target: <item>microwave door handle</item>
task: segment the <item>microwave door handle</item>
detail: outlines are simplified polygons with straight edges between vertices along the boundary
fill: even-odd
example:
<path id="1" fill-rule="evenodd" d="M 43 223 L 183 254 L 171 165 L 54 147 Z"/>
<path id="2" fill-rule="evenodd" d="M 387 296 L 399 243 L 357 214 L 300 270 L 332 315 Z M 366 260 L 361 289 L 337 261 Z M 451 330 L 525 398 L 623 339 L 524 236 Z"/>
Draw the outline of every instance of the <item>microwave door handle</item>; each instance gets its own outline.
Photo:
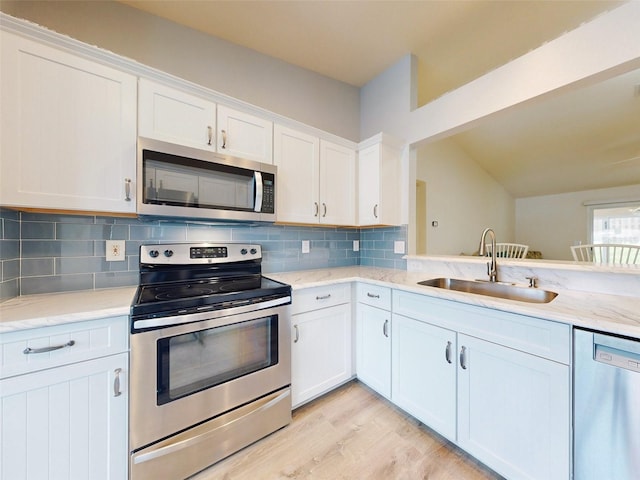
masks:
<path id="1" fill-rule="evenodd" d="M 261 212 L 263 199 L 263 181 L 261 172 L 256 171 L 254 172 L 255 190 L 255 203 L 254 212 Z"/>

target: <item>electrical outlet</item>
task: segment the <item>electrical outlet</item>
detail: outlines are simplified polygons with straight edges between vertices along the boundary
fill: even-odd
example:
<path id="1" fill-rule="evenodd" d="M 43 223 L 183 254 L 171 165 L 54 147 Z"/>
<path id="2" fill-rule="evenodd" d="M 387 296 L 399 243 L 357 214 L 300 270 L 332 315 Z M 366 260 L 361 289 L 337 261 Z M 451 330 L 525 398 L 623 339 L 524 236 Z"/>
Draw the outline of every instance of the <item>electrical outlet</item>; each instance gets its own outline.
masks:
<path id="1" fill-rule="evenodd" d="M 394 241 L 394 253 L 397 254 L 404 254 L 405 252 L 405 242 L 403 241 Z"/>
<path id="2" fill-rule="evenodd" d="M 303 240 L 302 243 L 302 253 L 309 253 L 310 251 L 310 241 L 308 240 Z"/>
<path id="3" fill-rule="evenodd" d="M 125 261 L 125 240 L 106 240 L 106 261 Z"/>
<path id="4" fill-rule="evenodd" d="M 358 252 L 359 250 L 359 240 L 353 240 L 353 250 L 354 252 Z"/>

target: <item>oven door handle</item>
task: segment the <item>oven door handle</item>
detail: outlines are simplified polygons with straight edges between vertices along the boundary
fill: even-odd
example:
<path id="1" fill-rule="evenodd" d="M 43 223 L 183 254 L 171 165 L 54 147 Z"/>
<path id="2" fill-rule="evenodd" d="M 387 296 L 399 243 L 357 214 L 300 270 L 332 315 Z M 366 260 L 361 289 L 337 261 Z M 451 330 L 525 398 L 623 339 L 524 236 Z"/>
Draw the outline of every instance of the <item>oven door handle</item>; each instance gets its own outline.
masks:
<path id="1" fill-rule="evenodd" d="M 138 454 L 133 453 L 133 463 L 138 464 L 150 461 L 176 452 L 188 448 L 205 441 L 212 436 L 219 435 L 221 429 L 226 429 L 231 428 L 232 424 L 269 409 L 285 399 L 290 395 L 290 388 L 286 390 L 274 398 L 264 403 L 255 409 L 231 419 L 226 423 L 204 433 L 173 443 L 168 444 L 146 453 Z"/>
<path id="2" fill-rule="evenodd" d="M 138 329 L 173 326 L 193 322 L 218 318 L 243 313 L 255 311 L 287 304 L 291 302 L 291 296 L 287 296 L 263 302 L 228 308 L 217 310 L 210 310 L 199 313 L 179 315 L 139 320 L 133 320 L 133 328 Z"/>

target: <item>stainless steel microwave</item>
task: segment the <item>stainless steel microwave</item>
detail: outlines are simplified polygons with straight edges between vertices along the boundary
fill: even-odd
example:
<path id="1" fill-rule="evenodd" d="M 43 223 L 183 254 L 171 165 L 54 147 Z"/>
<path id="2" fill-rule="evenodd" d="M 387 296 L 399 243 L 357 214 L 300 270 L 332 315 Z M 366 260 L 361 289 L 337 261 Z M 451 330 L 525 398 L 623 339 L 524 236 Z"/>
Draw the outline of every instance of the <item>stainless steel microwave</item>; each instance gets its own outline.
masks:
<path id="1" fill-rule="evenodd" d="M 140 137 L 138 141 L 137 182 L 137 213 L 142 216 L 185 217 L 196 219 L 274 222 L 276 217 L 276 166 L 217 154 L 212 152 Z"/>

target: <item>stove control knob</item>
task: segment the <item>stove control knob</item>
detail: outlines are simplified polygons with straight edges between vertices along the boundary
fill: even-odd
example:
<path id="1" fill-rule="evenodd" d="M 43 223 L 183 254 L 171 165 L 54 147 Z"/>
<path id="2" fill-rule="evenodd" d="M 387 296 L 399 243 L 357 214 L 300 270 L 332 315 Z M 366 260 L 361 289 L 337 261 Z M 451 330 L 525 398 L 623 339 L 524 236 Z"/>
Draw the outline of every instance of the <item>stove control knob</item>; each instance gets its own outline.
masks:
<path id="1" fill-rule="evenodd" d="M 156 250 L 153 250 L 149 251 L 149 256 L 153 258 L 155 258 L 159 256 L 159 252 Z"/>
<path id="2" fill-rule="evenodd" d="M 242 248 L 240 252 L 242 255 L 246 255 L 247 253 L 247 249 L 243 248 Z"/>
<path id="3" fill-rule="evenodd" d="M 165 257 L 166 257 L 170 258 L 169 257 L 173 256 L 173 253 L 175 253 L 171 250 L 165 250 L 164 253 Z"/>
<path id="4" fill-rule="evenodd" d="M 253 248 L 251 250 L 250 248 L 250 252 L 253 256 L 254 255 L 257 253 L 257 249 Z"/>

